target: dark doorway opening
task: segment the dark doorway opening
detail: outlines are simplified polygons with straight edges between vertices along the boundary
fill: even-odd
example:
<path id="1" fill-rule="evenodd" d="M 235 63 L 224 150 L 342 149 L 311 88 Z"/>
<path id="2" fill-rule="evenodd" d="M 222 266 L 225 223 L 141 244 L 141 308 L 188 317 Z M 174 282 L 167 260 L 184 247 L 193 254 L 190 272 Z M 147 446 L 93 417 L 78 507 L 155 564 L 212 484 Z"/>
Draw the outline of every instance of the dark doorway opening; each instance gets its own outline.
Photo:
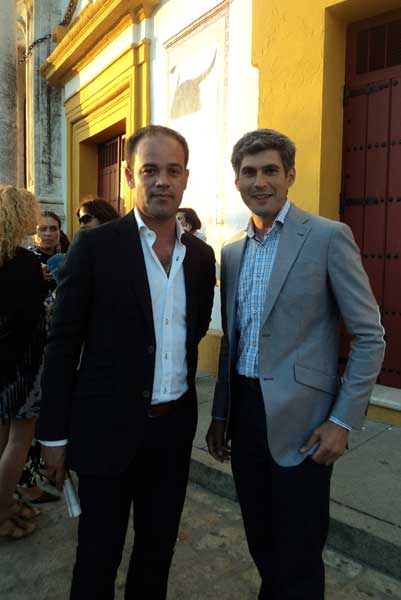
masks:
<path id="1" fill-rule="evenodd" d="M 120 214 L 124 214 L 123 196 L 122 189 L 124 172 L 123 174 L 124 148 L 125 134 L 116 137 L 108 141 L 98 145 L 98 196 L 103 198 L 112 204 Z"/>

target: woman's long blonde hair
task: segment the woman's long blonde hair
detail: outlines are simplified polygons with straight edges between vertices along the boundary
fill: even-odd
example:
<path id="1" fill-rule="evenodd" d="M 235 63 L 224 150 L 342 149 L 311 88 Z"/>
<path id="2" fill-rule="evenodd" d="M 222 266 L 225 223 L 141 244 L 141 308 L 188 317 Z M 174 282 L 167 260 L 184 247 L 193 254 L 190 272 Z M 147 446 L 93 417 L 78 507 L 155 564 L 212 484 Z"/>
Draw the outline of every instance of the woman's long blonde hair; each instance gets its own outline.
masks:
<path id="1" fill-rule="evenodd" d="M 17 188 L 11 185 L 0 185 L 0 267 L 7 261 L 14 257 L 17 247 L 21 245 L 25 237 L 34 233 L 40 217 L 40 208 L 39 204 L 32 193 L 24 189 Z"/>

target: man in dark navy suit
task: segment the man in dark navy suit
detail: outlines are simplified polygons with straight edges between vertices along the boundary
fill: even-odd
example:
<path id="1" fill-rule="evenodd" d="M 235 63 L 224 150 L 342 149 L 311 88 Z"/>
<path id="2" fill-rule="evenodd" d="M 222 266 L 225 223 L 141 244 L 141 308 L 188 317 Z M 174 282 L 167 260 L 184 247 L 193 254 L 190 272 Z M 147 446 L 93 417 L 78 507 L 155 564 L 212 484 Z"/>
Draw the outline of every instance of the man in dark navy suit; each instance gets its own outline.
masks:
<path id="1" fill-rule="evenodd" d="M 43 455 L 51 478 L 62 488 L 66 466 L 77 471 L 82 514 L 80 518 L 78 546 L 71 591 L 71 600 L 111 600 L 114 596 L 114 582 L 121 557 L 132 503 L 134 508 L 135 543 L 127 576 L 125 598 L 160 600 L 166 598 L 168 577 L 187 485 L 191 450 L 197 422 L 195 379 L 198 344 L 207 331 L 210 319 L 215 281 L 215 263 L 213 250 L 198 238 L 184 233 L 175 216 L 188 180 L 188 147 L 184 138 L 174 130 L 158 126 L 149 126 L 135 132 L 128 140 L 126 178 L 135 195 L 135 209 L 121 219 L 77 235 L 68 253 L 58 288 L 56 306 L 45 359 L 42 406 L 39 437 L 45 446 Z"/>

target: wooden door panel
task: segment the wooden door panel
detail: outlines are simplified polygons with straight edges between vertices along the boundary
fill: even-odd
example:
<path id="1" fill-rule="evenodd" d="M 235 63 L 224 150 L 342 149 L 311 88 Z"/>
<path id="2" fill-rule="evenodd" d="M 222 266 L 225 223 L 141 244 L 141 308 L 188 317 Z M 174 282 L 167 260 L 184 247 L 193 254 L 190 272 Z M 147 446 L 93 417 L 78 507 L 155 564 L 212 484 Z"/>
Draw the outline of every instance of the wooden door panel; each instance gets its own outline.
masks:
<path id="1" fill-rule="evenodd" d="M 400 114 L 401 106 L 401 90 L 400 79 L 397 78 L 390 82 L 389 89 L 391 93 L 391 113 L 389 117 L 388 142 L 386 217 L 385 228 L 385 240 L 383 284 L 382 315 L 383 322 L 386 332 L 386 351 L 382 371 L 379 379 L 380 383 L 394 387 L 401 387 L 401 257 L 401 241 L 400 237 L 401 225 L 401 118 Z M 379 120 L 383 117 L 379 116 Z"/>
<path id="2" fill-rule="evenodd" d="M 362 251 L 363 247 L 363 225 L 364 221 L 363 216 L 363 207 L 351 206 L 346 208 L 343 214 L 342 221 L 348 225 L 351 229 L 353 233 L 355 240 L 357 244 Z"/>
<path id="3" fill-rule="evenodd" d="M 380 376 L 380 383 L 394 387 L 401 388 L 401 363 L 400 359 L 401 355 L 401 313 L 397 313 L 396 311 L 386 311 L 383 315 L 383 322 L 386 332 L 386 352 L 382 372 Z"/>
<path id="4" fill-rule="evenodd" d="M 366 96 L 350 96 L 344 111 L 343 173 L 342 184 L 342 196 L 344 200 L 342 212 L 342 219 L 352 230 L 357 244 L 362 250 L 363 246 L 364 206 L 358 203 L 365 195 L 365 166 L 366 126 L 368 102 Z"/>
<path id="5" fill-rule="evenodd" d="M 394 200 L 400 202 L 401 196 L 401 136 L 399 140 L 397 136 L 397 141 L 393 140 L 390 145 L 389 168 L 389 177 L 388 196 L 389 200 L 393 201 Z"/>
<path id="6" fill-rule="evenodd" d="M 368 131 L 367 138 L 367 143 L 375 146 L 378 144 L 387 143 L 388 137 L 388 122 L 389 116 L 388 112 L 389 108 L 390 86 L 390 81 L 375 81 L 374 84 L 376 91 L 372 91 L 368 96 L 369 100 Z"/>
<path id="7" fill-rule="evenodd" d="M 384 262 L 383 258 L 380 259 L 377 254 L 367 255 L 363 254 L 363 265 L 366 272 L 369 278 L 370 284 L 378 305 L 382 307 L 383 299 L 383 288 L 384 266 Z"/>
<path id="8" fill-rule="evenodd" d="M 390 83 L 380 81 L 378 85 L 379 91 L 369 95 L 368 108 L 367 137 L 366 166 L 366 197 L 371 203 L 366 203 L 365 215 L 363 252 L 372 255 L 383 255 L 385 246 L 385 232 L 386 210 L 385 204 L 387 181 L 388 149 L 388 142 Z M 377 272 L 379 265 L 375 265 L 374 271 Z"/>
<path id="9" fill-rule="evenodd" d="M 401 388 L 401 56 L 399 39 L 401 28 L 400 12 L 398 20 L 392 15 L 383 15 L 379 24 L 374 19 L 352 25 L 348 31 L 347 62 L 347 82 L 345 90 L 342 191 L 343 219 L 350 226 L 361 249 L 363 263 L 370 280 L 373 292 L 380 308 L 385 329 L 387 345 L 384 364 L 378 381 L 382 384 Z M 343 330 L 341 336 L 342 354 L 347 347 Z M 376 25 L 380 25 L 381 37 L 377 37 Z"/>
<path id="10" fill-rule="evenodd" d="M 383 311 L 396 311 L 401 313 L 401 253 L 397 252 L 392 254 L 389 253 L 385 256 L 389 257 L 385 260 L 384 288 Z M 401 361 L 401 353 L 400 355 L 400 363 Z"/>

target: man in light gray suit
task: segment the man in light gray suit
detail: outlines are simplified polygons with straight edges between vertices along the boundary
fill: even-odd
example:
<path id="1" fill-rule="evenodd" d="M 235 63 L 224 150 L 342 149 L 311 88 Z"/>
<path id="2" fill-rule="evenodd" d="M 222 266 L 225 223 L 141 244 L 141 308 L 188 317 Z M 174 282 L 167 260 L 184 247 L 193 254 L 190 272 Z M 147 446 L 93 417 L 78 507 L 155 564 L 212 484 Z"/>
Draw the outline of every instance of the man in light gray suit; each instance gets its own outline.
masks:
<path id="1" fill-rule="evenodd" d="M 316 216 L 299 209 L 287 199 L 287 192 L 295 180 L 295 145 L 285 136 L 272 130 L 262 129 L 247 134 L 236 143 L 232 156 L 236 186 L 252 214 L 247 230 L 223 247 L 221 265 L 221 291 L 223 332 L 218 379 L 215 392 L 212 421 L 206 438 L 210 453 L 221 462 L 230 456 L 227 440 L 231 437 L 231 461 L 250 551 L 262 578 L 259 600 L 322 600 L 324 596 L 324 569 L 322 554 L 328 531 L 330 481 L 333 463 L 346 451 L 349 430 L 360 426 L 383 358 L 384 344 L 379 312 L 350 229 L 344 224 Z M 338 323 L 341 316 L 352 339 L 351 348 L 342 384 L 338 376 Z"/>

